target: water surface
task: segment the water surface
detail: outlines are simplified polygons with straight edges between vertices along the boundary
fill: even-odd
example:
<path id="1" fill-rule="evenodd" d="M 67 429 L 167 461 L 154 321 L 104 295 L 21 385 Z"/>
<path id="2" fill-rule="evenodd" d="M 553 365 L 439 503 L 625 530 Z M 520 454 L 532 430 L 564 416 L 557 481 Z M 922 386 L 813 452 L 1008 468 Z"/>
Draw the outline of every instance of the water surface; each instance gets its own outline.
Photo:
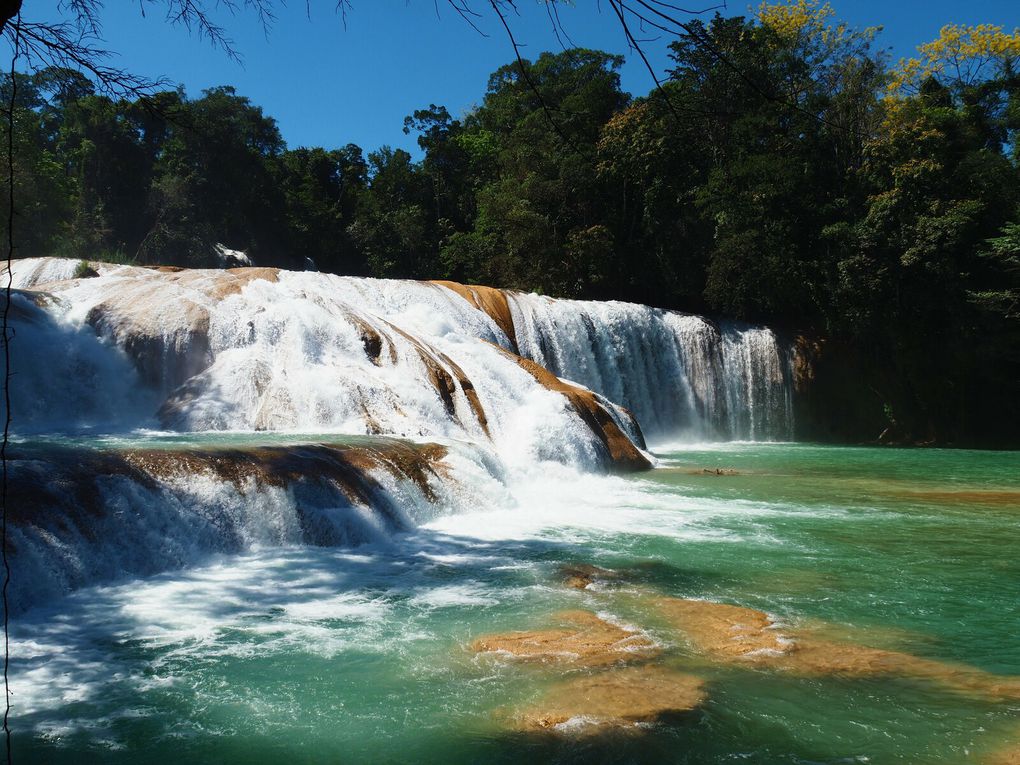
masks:
<path id="1" fill-rule="evenodd" d="M 84 590 L 19 616 L 12 630 L 15 756 L 21 762 L 83 763 L 261 762 L 459 762 L 877 763 L 981 763 L 1020 738 L 1020 700 L 953 691 L 923 678 L 804 676 L 701 656 L 657 611 L 656 595 L 707 599 L 764 610 L 783 624 L 819 629 L 840 639 L 972 667 L 996 675 L 1020 675 L 1020 567 L 1015 550 L 1020 523 L 1020 453 L 820 447 L 794 444 L 719 444 L 663 450 L 657 470 L 629 478 L 598 477 L 553 467 L 516 480 L 502 504 L 479 501 L 479 512 L 451 512 L 388 543 L 348 549 L 289 547 L 211 559 L 203 566 Z M 708 700 L 700 713 L 675 723 L 592 737 L 514 732 L 512 714 L 562 679 L 564 670 L 471 653 L 467 645 L 483 633 L 545 626 L 555 612 L 579 607 L 644 630 L 665 648 L 662 664 L 707 678 Z M 560 566 L 568 562 L 596 564 L 619 572 L 620 579 L 579 591 L 563 587 Z"/>

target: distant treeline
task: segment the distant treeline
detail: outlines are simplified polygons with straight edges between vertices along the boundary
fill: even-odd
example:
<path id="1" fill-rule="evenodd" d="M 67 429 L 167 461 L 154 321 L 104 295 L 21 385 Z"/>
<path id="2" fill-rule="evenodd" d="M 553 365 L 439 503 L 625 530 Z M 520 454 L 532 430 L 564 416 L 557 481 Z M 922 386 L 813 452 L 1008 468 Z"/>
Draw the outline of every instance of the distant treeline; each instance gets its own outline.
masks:
<path id="1" fill-rule="evenodd" d="M 399 148 L 287 148 L 274 120 L 228 86 L 189 100 L 181 89 L 130 102 L 96 94 L 88 80 L 62 70 L 19 76 L 15 142 L 18 256 L 59 255 L 88 259 L 204 266 L 215 264 L 214 243 L 246 251 L 255 263 L 299 267 L 309 257 L 320 271 L 386 277 L 447 278 L 575 297 L 613 298 L 770 323 L 822 339 L 817 381 L 834 437 L 873 437 L 886 425 L 894 439 L 1016 444 L 1020 407 L 1020 35 L 992 27 L 948 27 L 914 59 L 891 66 L 873 45 L 877 30 L 852 30 L 834 21 L 830 7 L 803 1 L 762 6 L 754 16 L 701 21 L 669 45 L 673 66 L 661 87 L 638 99 L 620 90 L 621 57 L 584 49 L 543 54 L 522 72 L 516 62 L 493 72 L 479 106 L 459 119 L 433 104 L 404 120 L 424 153 L 420 162 Z"/>

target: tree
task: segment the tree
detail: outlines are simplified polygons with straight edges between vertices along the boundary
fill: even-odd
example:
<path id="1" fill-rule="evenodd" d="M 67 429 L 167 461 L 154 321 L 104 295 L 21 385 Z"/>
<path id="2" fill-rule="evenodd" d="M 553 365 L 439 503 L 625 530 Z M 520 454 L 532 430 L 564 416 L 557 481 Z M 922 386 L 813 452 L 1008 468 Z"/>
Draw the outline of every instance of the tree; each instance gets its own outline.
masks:
<path id="1" fill-rule="evenodd" d="M 134 254 L 145 232 L 144 228 L 146 199 L 151 180 L 151 169 L 135 125 L 127 114 L 127 102 L 116 102 L 105 96 L 90 94 L 67 99 L 60 115 L 56 140 L 60 156 L 65 158 L 66 173 L 75 185 L 75 204 L 64 244 L 64 252 L 71 257 L 110 257 L 110 253 Z"/>
<path id="2" fill-rule="evenodd" d="M 437 251 L 432 219 L 428 214 L 431 192 L 428 182 L 406 151 L 385 146 L 368 155 L 370 183 L 358 219 L 350 227 L 349 234 L 361 249 L 373 275 L 384 277 L 428 278 L 436 273 Z"/>
<path id="3" fill-rule="evenodd" d="M 286 249 L 285 199 L 275 170 L 285 146 L 275 122 L 229 86 L 205 90 L 201 99 L 181 102 L 174 120 L 168 126 L 154 169 L 154 181 L 149 213 L 155 227 L 147 234 L 138 254 L 145 261 L 211 266 L 214 244 L 221 243 L 232 249 L 248 251 L 261 263 L 292 264 Z"/>
<path id="4" fill-rule="evenodd" d="M 285 197 L 287 234 L 286 251 L 298 258 L 310 258 L 320 270 L 346 274 L 368 274 L 368 267 L 361 249 L 351 236 L 349 228 L 356 223 L 367 191 L 368 167 L 361 148 L 348 143 L 344 148 L 330 151 L 320 148 L 300 148 L 283 153 L 277 173 Z"/>
<path id="5" fill-rule="evenodd" d="M 815 323 L 823 313 L 830 263 L 821 233 L 847 215 L 848 171 L 859 162 L 854 149 L 870 126 L 868 115 L 875 104 L 874 89 L 881 75 L 881 65 L 869 52 L 873 31 L 853 32 L 830 22 L 831 8 L 802 0 L 788 5 L 764 4 L 754 19 L 717 17 L 709 24 L 693 23 L 693 31 L 670 44 L 676 66 L 671 75 L 675 101 L 682 105 L 674 117 L 704 159 L 691 192 L 703 219 L 712 225 L 711 239 L 698 241 L 710 251 L 693 261 L 704 263 L 704 297 L 712 309 L 740 317 Z"/>
<path id="6" fill-rule="evenodd" d="M 988 149 L 995 150 L 1004 145 L 1011 146 L 1014 159 L 1020 159 L 1020 145 L 1018 141 L 1020 124 L 1020 28 L 1006 34 L 1001 26 L 986 24 L 977 26 L 949 25 L 942 28 L 937 39 L 918 47 L 920 57 L 901 60 L 893 71 L 887 88 L 886 103 L 891 118 L 895 118 L 911 97 L 918 97 L 926 91 L 930 94 L 937 85 L 946 103 L 967 110 L 972 120 L 979 121 Z"/>
<path id="7" fill-rule="evenodd" d="M 43 110 L 47 102 L 44 76 L 15 74 L 17 95 L 10 121 L 5 121 L 0 129 L 0 138 L 6 146 L 11 124 L 13 126 L 14 192 L 21 224 L 14 232 L 14 241 L 20 252 L 40 254 L 56 251 L 63 235 L 62 222 L 67 221 L 73 208 L 73 179 L 68 176 L 60 160 L 56 137 L 49 115 Z M 0 97 L 9 102 L 13 91 L 10 74 L 0 77 Z M 6 210 L 10 202 L 10 188 L 5 184 L 0 194 L 0 203 Z M 5 235 L 8 228 L 5 221 L 0 229 Z"/>
<path id="8" fill-rule="evenodd" d="M 442 252 L 447 267 L 473 278 L 566 295 L 589 294 L 607 276 L 606 261 L 613 248 L 611 232 L 602 224 L 607 196 L 595 168 L 596 147 L 603 125 L 630 100 L 621 89 L 618 71 L 623 59 L 597 51 L 577 49 L 557 54 L 544 53 L 534 62 L 524 61 L 502 67 L 491 75 L 483 103 L 465 118 L 458 142 L 478 180 L 477 212 L 471 237 L 452 237 Z M 479 263 L 464 246 L 469 242 L 494 256 L 485 263 Z"/>

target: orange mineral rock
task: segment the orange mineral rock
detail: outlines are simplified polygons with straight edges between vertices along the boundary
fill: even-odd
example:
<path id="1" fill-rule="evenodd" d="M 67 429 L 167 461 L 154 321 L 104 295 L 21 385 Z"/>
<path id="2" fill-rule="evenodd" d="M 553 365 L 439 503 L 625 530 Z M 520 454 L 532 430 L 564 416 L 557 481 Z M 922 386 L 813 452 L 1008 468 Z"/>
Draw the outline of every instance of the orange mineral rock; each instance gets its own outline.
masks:
<path id="1" fill-rule="evenodd" d="M 520 659 L 542 662 L 553 662 L 587 666 L 604 666 L 624 662 L 650 659 L 661 651 L 652 640 L 640 632 L 629 630 L 606 621 L 590 612 L 577 610 L 559 613 L 555 619 L 559 626 L 549 629 L 507 632 L 483 636 L 473 642 L 471 648 L 476 652 L 497 652 L 511 655 Z"/>
<path id="2" fill-rule="evenodd" d="M 1020 698 L 1020 678 L 999 676 L 969 666 L 920 657 L 903 652 L 871 647 L 852 642 L 826 639 L 803 631 L 781 628 L 764 612 L 738 606 L 698 600 L 659 598 L 656 602 L 668 620 L 681 631 L 695 650 L 717 660 L 746 662 L 755 666 L 778 669 L 799 675 L 834 675 L 848 677 L 898 676 L 922 678 L 959 692 L 1006 700 Z"/>
<path id="3" fill-rule="evenodd" d="M 650 723 L 674 720 L 696 710 L 706 698 L 703 679 L 652 665 L 610 670 L 572 679 L 555 686 L 534 706 L 520 710 L 515 716 L 515 725 L 526 730 L 546 730 L 574 720 L 579 725 L 570 727 L 571 731 L 594 732 L 610 727 L 625 727 L 640 723 Z"/>

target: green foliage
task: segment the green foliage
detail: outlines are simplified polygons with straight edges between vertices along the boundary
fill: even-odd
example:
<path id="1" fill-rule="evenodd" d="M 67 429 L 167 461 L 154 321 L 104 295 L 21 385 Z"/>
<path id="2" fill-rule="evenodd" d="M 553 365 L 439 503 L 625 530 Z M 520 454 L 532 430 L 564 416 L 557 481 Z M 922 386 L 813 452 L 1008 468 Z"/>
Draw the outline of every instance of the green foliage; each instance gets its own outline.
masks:
<path id="1" fill-rule="evenodd" d="M 87 260 L 81 260 L 77 265 L 71 277 L 75 279 L 88 278 L 98 276 L 97 272 Z"/>

